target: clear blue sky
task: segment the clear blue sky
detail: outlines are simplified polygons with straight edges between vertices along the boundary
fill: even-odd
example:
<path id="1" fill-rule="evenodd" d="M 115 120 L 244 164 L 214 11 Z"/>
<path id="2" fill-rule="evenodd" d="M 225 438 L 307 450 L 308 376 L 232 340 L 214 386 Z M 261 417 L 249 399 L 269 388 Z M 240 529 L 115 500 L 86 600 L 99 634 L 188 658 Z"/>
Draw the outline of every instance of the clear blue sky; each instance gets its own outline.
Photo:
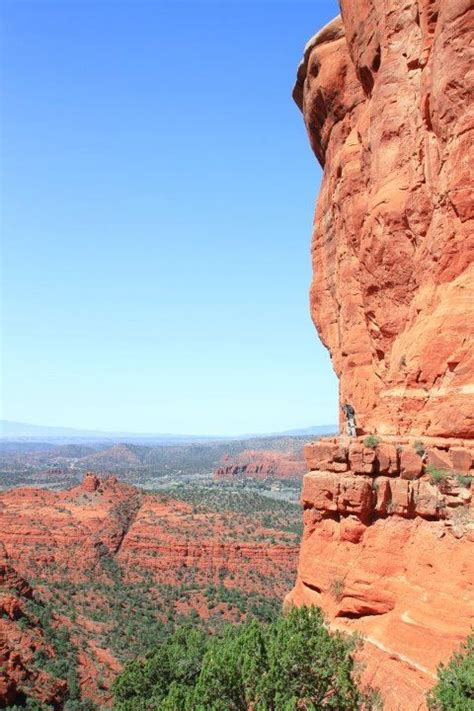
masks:
<path id="1" fill-rule="evenodd" d="M 335 0 L 201 1 L 187 2 L 2 0 L 2 98 L 4 105 L 2 120 L 3 348 L 3 418 L 40 424 L 133 431 L 224 434 L 271 431 L 337 421 L 337 384 L 327 353 L 318 339 L 308 312 L 311 221 L 321 172 L 309 149 L 301 117 L 291 98 L 292 83 L 306 40 L 339 11 Z"/>

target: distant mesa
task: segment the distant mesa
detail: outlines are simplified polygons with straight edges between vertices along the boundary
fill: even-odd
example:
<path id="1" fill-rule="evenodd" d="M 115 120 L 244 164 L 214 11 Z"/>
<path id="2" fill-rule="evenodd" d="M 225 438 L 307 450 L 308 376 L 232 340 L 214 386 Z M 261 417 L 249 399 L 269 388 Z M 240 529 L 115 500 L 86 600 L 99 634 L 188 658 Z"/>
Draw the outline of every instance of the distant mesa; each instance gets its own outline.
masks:
<path id="1" fill-rule="evenodd" d="M 232 481 L 250 479 L 262 480 L 269 479 L 301 479 L 306 471 L 306 466 L 303 454 L 303 443 L 293 451 L 246 450 L 235 456 L 225 455 L 222 459 L 219 466 L 214 473 L 214 479 L 219 480 L 228 480 Z"/>

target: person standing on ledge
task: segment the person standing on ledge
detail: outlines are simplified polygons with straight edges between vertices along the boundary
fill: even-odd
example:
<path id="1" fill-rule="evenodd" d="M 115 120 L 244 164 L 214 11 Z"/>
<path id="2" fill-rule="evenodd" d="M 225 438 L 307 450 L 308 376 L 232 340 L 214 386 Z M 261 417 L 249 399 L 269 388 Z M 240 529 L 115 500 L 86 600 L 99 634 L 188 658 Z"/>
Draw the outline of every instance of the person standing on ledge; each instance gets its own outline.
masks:
<path id="1" fill-rule="evenodd" d="M 346 426 L 347 434 L 352 437 L 356 437 L 356 430 L 355 411 L 353 407 L 348 403 L 343 405 L 343 411 L 346 417 Z"/>

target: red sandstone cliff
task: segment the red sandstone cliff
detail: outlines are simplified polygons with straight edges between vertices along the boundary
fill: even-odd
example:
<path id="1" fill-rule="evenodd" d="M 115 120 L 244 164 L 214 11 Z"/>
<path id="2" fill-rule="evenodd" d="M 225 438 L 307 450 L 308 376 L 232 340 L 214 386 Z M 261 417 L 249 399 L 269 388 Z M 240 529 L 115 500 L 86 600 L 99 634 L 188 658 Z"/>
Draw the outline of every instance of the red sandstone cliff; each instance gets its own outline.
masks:
<path id="1" fill-rule="evenodd" d="M 214 474 L 214 479 L 231 480 L 248 478 L 259 479 L 273 478 L 278 479 L 300 479 L 306 470 L 303 454 L 303 446 L 300 453 L 296 452 L 283 452 L 259 450 L 246 450 L 235 456 L 228 455 L 224 456 Z"/>
<path id="2" fill-rule="evenodd" d="M 311 313 L 323 341 L 330 350 L 333 364 L 340 379 L 341 404 L 348 402 L 354 406 L 361 431 L 388 434 L 414 434 L 471 437 L 474 429 L 473 266 L 474 239 L 472 185 L 474 109 L 472 61 L 469 48 L 474 27 L 474 9 L 470 0 L 408 0 L 402 3 L 394 0 L 340 0 L 342 14 L 308 42 L 293 95 L 302 109 L 311 145 L 325 171 L 315 215 L 312 248 L 314 278 L 311 291 Z"/>
<path id="3" fill-rule="evenodd" d="M 312 149 L 325 171 L 315 214 L 312 247 L 311 314 L 340 379 L 340 404 L 350 403 L 355 409 L 359 433 L 379 433 L 379 440 L 343 436 L 306 446 L 307 473 L 303 484 L 304 530 L 296 585 L 287 600 L 295 604 L 320 604 L 333 626 L 364 634 L 365 680 L 381 688 L 387 711 L 424 709 L 424 692 L 433 684 L 438 663 L 446 660 L 474 625 L 474 468 L 474 344 L 472 152 L 473 108 L 473 73 L 468 54 L 474 31 L 474 7 L 469 0 L 407 0 L 402 3 L 391 0 L 340 0 L 342 15 L 309 40 L 293 94 L 303 113 Z"/>
<path id="4" fill-rule="evenodd" d="M 51 576 L 50 567 L 70 571 L 70 578 L 80 579 L 91 574 L 103 556 L 113 556 L 125 570 L 136 565 L 159 576 L 160 581 L 175 581 L 176 571 L 180 565 L 201 568 L 210 579 L 223 567 L 245 576 L 245 571 L 257 567 L 261 570 L 276 570 L 281 566 L 287 569 L 297 551 L 293 543 L 295 536 L 288 534 L 288 545 L 269 545 L 267 540 L 257 540 L 261 535 L 275 532 L 262 528 L 247 532 L 248 521 L 244 521 L 241 531 L 234 531 L 235 539 L 230 540 L 218 514 L 193 510 L 193 505 L 180 501 L 166 500 L 117 481 L 115 477 L 102 480 L 93 474 L 87 474 L 79 486 L 61 492 L 29 488 L 18 488 L 0 493 L 0 539 L 16 569 L 24 575 Z"/>
<path id="5" fill-rule="evenodd" d="M 424 693 L 434 682 L 437 665 L 447 659 L 467 634 L 474 621 L 474 491 L 474 442 L 443 440 L 419 441 L 397 438 L 367 448 L 361 440 L 340 437 L 306 446 L 308 473 L 303 484 L 304 527 L 296 586 L 287 599 L 296 604 L 315 604 L 322 607 L 333 626 L 362 634 L 367 641 L 362 655 L 367 667 L 363 680 L 381 688 L 385 711 L 424 709 Z"/>

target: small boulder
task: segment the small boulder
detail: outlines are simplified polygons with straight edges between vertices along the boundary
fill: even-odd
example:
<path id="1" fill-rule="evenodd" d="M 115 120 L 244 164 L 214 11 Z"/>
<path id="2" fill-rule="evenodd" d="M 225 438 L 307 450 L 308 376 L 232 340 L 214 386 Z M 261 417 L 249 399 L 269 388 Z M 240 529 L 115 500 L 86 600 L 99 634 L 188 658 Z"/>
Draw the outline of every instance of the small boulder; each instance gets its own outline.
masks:
<path id="1" fill-rule="evenodd" d="M 417 479 L 421 476 L 423 463 L 421 458 L 414 449 L 408 448 L 403 448 L 400 454 L 400 475 L 402 479 L 409 480 Z"/>
<path id="2" fill-rule="evenodd" d="M 451 447 L 449 451 L 449 458 L 452 466 L 455 470 L 462 471 L 469 471 L 472 465 L 472 458 L 471 453 L 467 449 L 460 447 Z"/>

